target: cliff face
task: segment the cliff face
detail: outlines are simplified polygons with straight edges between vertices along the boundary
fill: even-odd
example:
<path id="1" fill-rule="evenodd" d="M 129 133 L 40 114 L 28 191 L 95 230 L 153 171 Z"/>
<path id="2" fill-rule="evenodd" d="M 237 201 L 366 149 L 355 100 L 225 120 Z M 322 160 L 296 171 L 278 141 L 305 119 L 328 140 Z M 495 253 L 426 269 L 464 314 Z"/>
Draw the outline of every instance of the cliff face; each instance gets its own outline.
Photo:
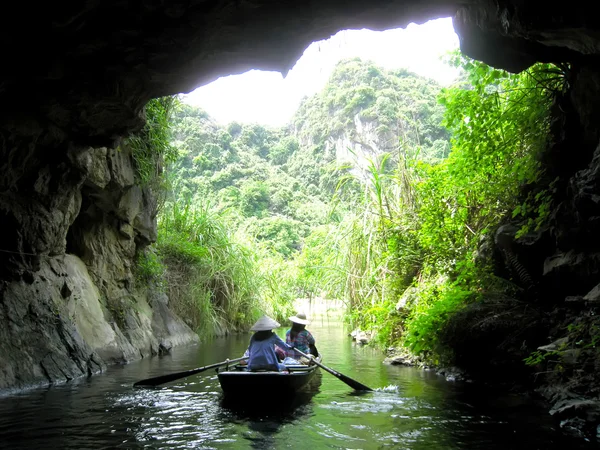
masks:
<path id="1" fill-rule="evenodd" d="M 338 165 L 351 163 L 353 175 L 360 179 L 370 179 L 370 168 L 384 152 L 395 162 L 399 154 L 408 153 L 407 158 L 415 158 L 414 149 L 419 149 L 419 158 L 430 161 L 446 157 L 450 146 L 450 136 L 447 129 L 441 126 L 444 109 L 436 100 L 442 88 L 434 81 L 403 70 L 387 70 L 359 59 L 347 59 L 337 64 L 328 82 L 318 94 L 304 100 L 294 116 L 290 130 L 299 143 L 299 149 L 292 158 L 296 164 L 291 164 L 293 170 L 300 160 L 309 165 L 334 163 Z"/>
<path id="2" fill-rule="evenodd" d="M 32 150 L 17 169 L 9 158 L 6 162 L 3 181 L 12 186 L 0 198 L 3 224 L 15 224 L 13 229 L 5 228 L 0 240 L 3 281 L 0 285 L 1 360 L 0 389 L 63 381 L 100 371 L 108 364 L 126 362 L 166 351 L 175 345 L 197 342 L 198 336 L 168 310 L 168 298 L 157 290 L 147 287 L 137 288 L 132 270 L 137 250 L 156 239 L 155 207 L 151 193 L 135 185 L 131 160 L 127 149 L 89 148 L 77 151 L 68 150 L 62 159 L 40 161 Z M 18 178 L 22 172 L 33 174 L 38 173 L 26 181 Z"/>
<path id="3" fill-rule="evenodd" d="M 561 174 L 555 193 L 554 229 L 532 263 L 548 282 L 549 303 L 560 304 L 569 296 L 583 295 L 599 282 L 599 252 L 596 225 L 600 213 L 597 196 L 599 87 L 600 21 L 589 1 L 553 2 L 510 0 L 361 1 L 279 2 L 172 1 L 166 3 L 114 1 L 38 5 L 34 10 L 25 1 L 5 8 L 6 25 L 0 31 L 0 44 L 6 63 L 0 71 L 0 224 L 0 388 L 62 380 L 99 370 L 106 364 L 157 352 L 162 340 L 178 343 L 194 341 L 194 334 L 168 312 L 167 299 L 154 292 L 136 289 L 131 270 L 136 250 L 154 239 L 153 201 L 148 193 L 133 184 L 127 151 L 116 150 L 121 137 L 140 129 L 144 122 L 142 108 L 150 98 L 186 91 L 224 74 L 239 73 L 252 68 L 287 71 L 311 41 L 328 37 L 339 29 L 367 27 L 377 29 L 396 27 L 437 17 L 453 16 L 463 52 L 496 66 L 517 72 L 535 61 L 572 62 L 570 93 L 556 113 L 556 141 L 547 164 Z"/>

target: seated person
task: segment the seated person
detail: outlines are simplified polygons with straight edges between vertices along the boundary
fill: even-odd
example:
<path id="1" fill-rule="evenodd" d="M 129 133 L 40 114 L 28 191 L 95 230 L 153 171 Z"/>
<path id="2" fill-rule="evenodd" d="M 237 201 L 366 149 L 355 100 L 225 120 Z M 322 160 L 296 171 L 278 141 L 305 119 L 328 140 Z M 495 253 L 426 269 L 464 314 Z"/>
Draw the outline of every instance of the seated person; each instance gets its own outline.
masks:
<path id="1" fill-rule="evenodd" d="M 274 350 L 276 354 L 278 362 L 283 362 L 286 358 L 287 355 L 286 352 L 276 345 L 274 345 Z M 243 355 L 243 357 L 249 357 L 249 349 L 246 349 L 246 350 Z M 245 365 L 247 364 L 247 360 L 245 360 L 240 362 L 241 365 Z"/>
<path id="2" fill-rule="evenodd" d="M 275 349 L 275 345 L 284 351 L 289 351 L 292 347 L 279 338 L 272 330 L 280 326 L 278 322 L 271 318 L 265 315 L 258 320 L 250 330 L 255 332 L 251 338 L 248 350 L 248 368 L 250 371 L 267 370 L 280 371 L 285 369 L 285 365 L 279 362 Z"/>
<path id="3" fill-rule="evenodd" d="M 315 344 L 315 339 L 309 331 L 304 328 L 310 323 L 306 318 L 306 314 L 300 313 L 288 318 L 292 323 L 292 328 L 286 332 L 286 342 L 289 346 L 296 347 L 303 352 L 318 357 L 319 354 Z M 288 352 L 288 357 L 302 363 L 308 363 L 308 361 L 299 353 L 294 350 Z"/>

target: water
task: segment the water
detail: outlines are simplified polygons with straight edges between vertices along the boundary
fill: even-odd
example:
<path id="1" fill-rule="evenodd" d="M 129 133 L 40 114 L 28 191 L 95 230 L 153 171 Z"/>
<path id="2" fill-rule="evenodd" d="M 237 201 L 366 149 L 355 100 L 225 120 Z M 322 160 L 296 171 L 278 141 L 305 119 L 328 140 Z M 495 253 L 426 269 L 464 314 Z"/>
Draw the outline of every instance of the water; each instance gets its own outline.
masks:
<path id="1" fill-rule="evenodd" d="M 325 364 L 373 388 L 375 392 L 358 395 L 335 377 L 321 370 L 310 390 L 291 401 L 266 410 L 259 405 L 232 403 L 224 399 L 214 370 L 172 383 L 162 390 L 132 389 L 132 383 L 141 379 L 209 364 L 243 354 L 250 335 L 218 339 L 200 346 L 174 350 L 172 355 L 110 368 L 105 374 L 67 384 L 0 398 L 0 448 L 21 449 L 268 449 L 384 449 L 563 449 L 588 449 L 590 444 L 562 436 L 542 408 L 518 396 L 497 396 L 475 385 L 448 382 L 433 373 L 410 368 L 383 366 L 381 353 L 373 349 L 355 346 L 340 325 L 323 322 L 312 324 L 309 328 L 315 336 Z M 276 400 L 282 396 L 277 392 L 264 392 L 265 399 Z"/>

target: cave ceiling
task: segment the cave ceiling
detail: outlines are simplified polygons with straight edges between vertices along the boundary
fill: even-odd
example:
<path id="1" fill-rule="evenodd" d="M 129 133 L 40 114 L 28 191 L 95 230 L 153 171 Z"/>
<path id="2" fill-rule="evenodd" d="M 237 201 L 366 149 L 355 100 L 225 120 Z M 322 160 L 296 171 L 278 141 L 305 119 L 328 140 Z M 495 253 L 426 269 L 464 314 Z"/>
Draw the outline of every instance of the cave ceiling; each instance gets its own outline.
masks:
<path id="1" fill-rule="evenodd" d="M 519 72 L 536 61 L 572 61 L 578 58 L 595 58 L 600 52 L 600 20 L 593 10 L 593 2 L 575 1 L 570 2 L 511 0 L 496 1 L 408 0 L 320 0 L 316 1 L 260 0 L 151 0 L 129 1 L 90 0 L 81 2 L 15 3 L 4 11 L 4 26 L 0 29 L 3 63 L 0 69 L 0 100 L 3 105 L 0 125 L 12 133 L 23 133 L 23 126 L 53 126 L 56 136 L 86 145 L 113 145 L 119 137 L 142 126 L 142 106 L 152 97 L 190 91 L 221 76 L 257 69 L 287 72 L 311 42 L 327 38 L 341 29 L 367 28 L 377 30 L 404 27 L 411 22 L 422 23 L 433 18 L 452 17 L 464 52 L 497 67 Z"/>

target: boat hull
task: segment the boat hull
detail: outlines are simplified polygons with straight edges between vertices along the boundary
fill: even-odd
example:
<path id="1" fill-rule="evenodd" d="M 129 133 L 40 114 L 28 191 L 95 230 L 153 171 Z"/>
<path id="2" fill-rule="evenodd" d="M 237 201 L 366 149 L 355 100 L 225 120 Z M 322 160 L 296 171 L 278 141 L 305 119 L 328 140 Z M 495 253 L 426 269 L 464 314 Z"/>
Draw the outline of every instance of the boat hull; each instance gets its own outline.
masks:
<path id="1" fill-rule="evenodd" d="M 297 365 L 291 366 L 287 366 L 290 371 L 277 372 L 271 371 L 263 371 L 253 372 L 247 371 L 245 366 L 238 365 L 231 368 L 227 368 L 218 372 L 218 378 L 222 389 L 225 394 L 231 394 L 249 396 L 254 393 L 259 394 L 266 392 L 285 393 L 293 393 L 301 390 L 310 383 L 318 370 L 318 366 L 314 365 L 308 366 Z M 317 359 L 320 363 L 321 358 Z"/>

